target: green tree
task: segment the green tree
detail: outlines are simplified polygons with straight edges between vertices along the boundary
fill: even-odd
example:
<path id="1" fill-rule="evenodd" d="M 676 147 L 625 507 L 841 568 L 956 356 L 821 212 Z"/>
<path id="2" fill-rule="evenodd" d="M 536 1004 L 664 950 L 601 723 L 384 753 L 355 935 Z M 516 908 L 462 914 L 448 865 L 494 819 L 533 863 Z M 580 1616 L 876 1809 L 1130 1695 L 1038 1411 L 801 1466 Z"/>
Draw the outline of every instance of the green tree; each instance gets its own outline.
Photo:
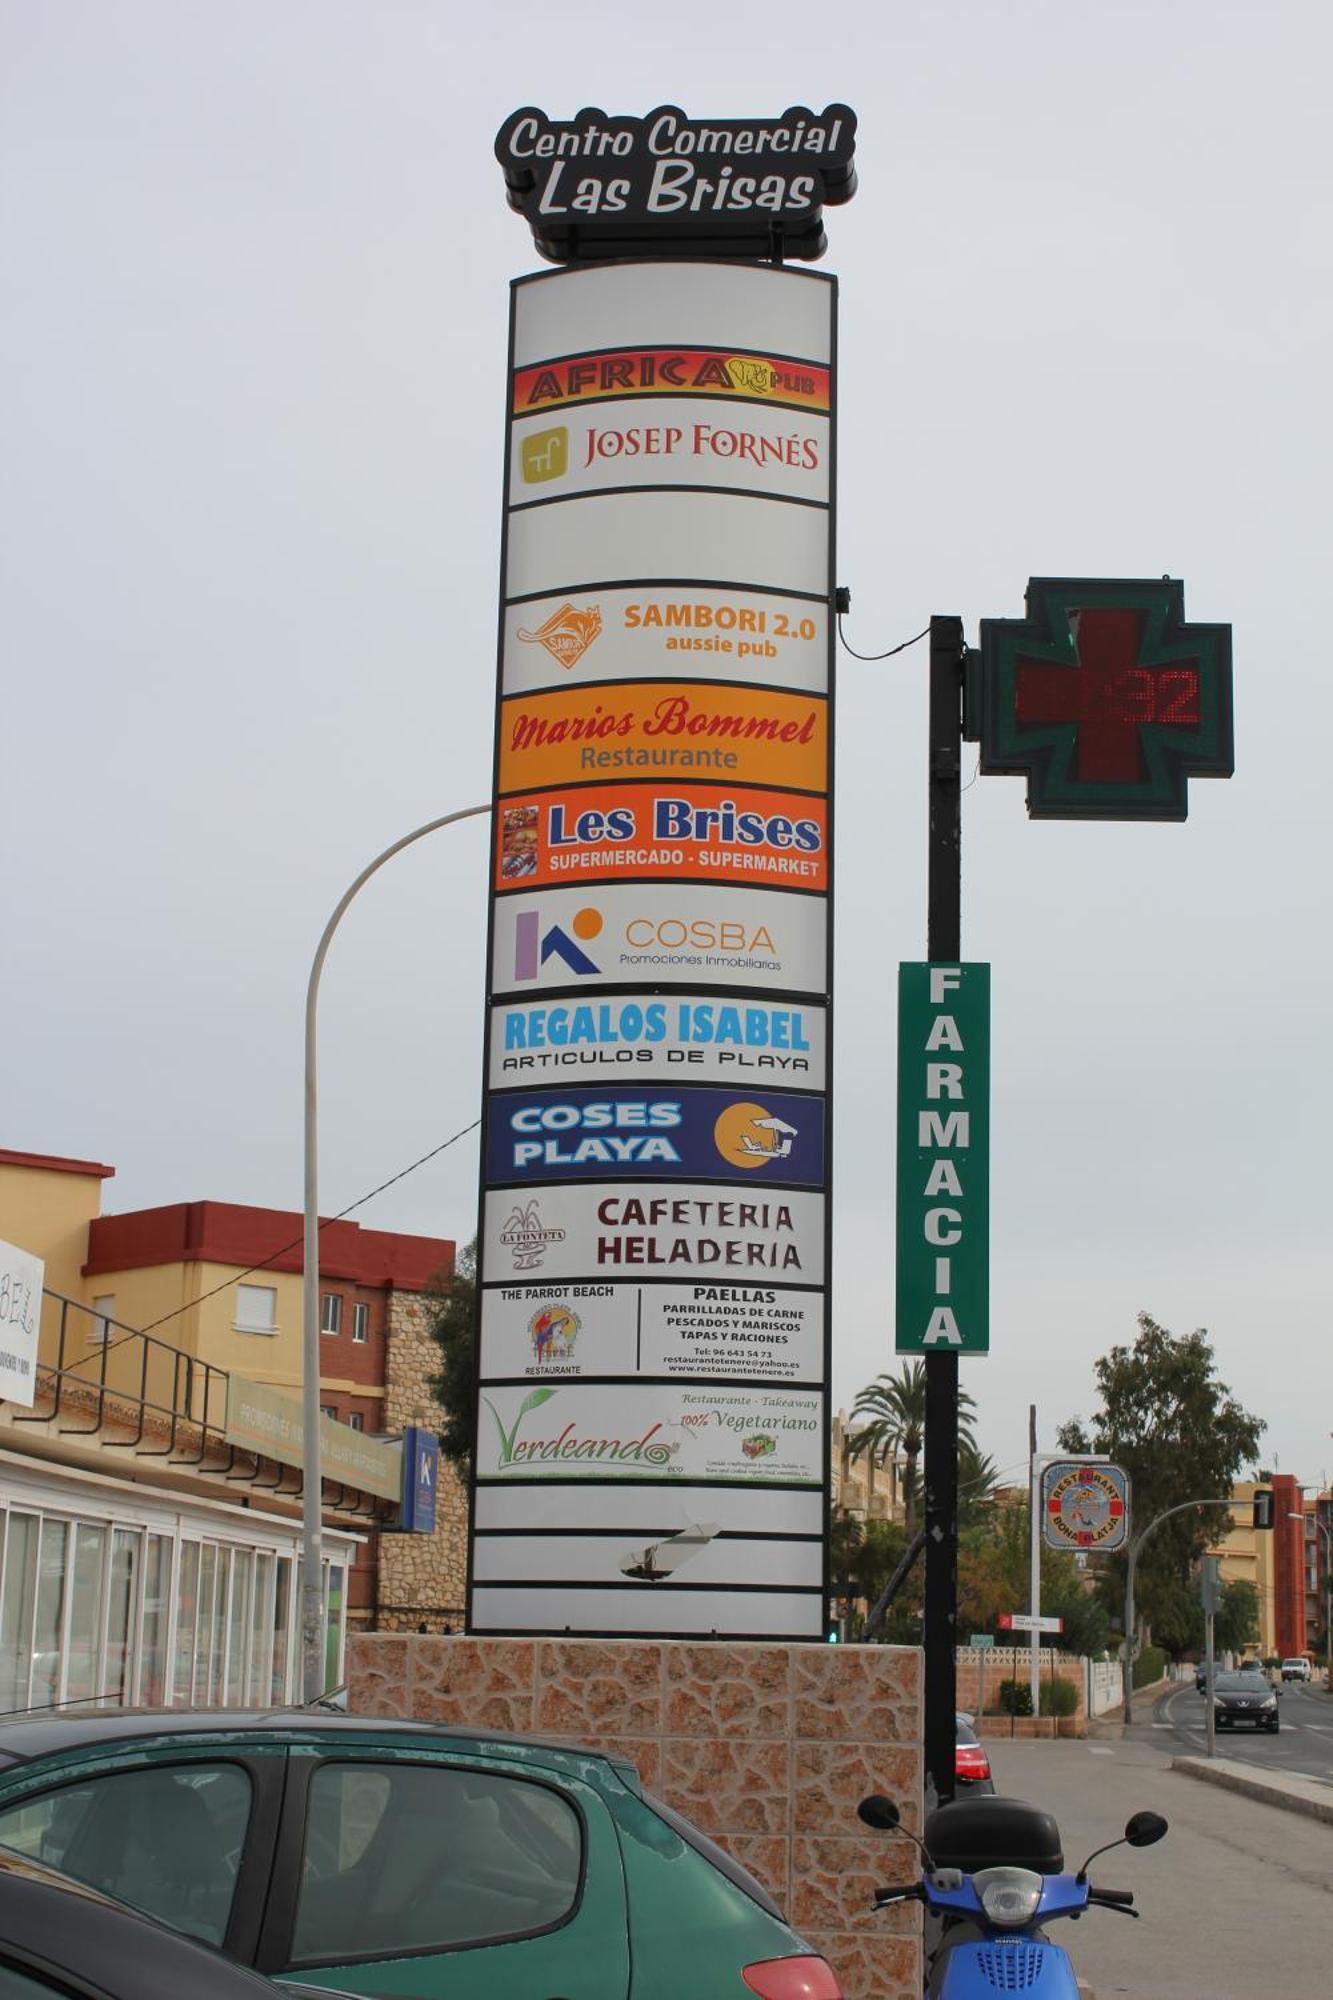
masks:
<path id="1" fill-rule="evenodd" d="M 440 1370 L 429 1386 L 441 1408 L 440 1451 L 464 1480 L 468 1477 L 475 1447 L 478 1316 L 476 1273 L 476 1237 L 457 1256 L 452 1276 L 434 1279 L 424 1296 L 428 1330 L 440 1349 Z"/>
<path id="2" fill-rule="evenodd" d="M 925 1361 L 908 1362 L 896 1375 L 884 1374 L 861 1390 L 851 1415 L 870 1419 L 850 1444 L 853 1456 L 868 1456 L 874 1464 L 884 1464 L 900 1454 L 905 1462 L 903 1492 L 909 1540 L 916 1532 L 918 1469 L 924 1444 L 926 1385 Z M 974 1444 L 970 1413 L 975 1408 L 972 1397 L 960 1389 L 958 1431 L 960 1449 Z"/>
<path id="3" fill-rule="evenodd" d="M 957 1501 L 960 1532 L 973 1525 L 984 1523 L 994 1508 L 998 1471 L 992 1458 L 979 1450 L 972 1438 L 960 1439 L 959 1452 Z"/>
<path id="4" fill-rule="evenodd" d="M 1242 1467 L 1253 1464 L 1266 1423 L 1243 1408 L 1216 1375 L 1213 1352 L 1204 1329 L 1177 1338 L 1142 1311 L 1138 1317 L 1139 1333 L 1133 1347 L 1115 1346 L 1094 1365 L 1101 1406 L 1088 1422 L 1071 1420 L 1058 1431 L 1059 1446 L 1072 1452 L 1104 1452 L 1130 1472 L 1136 1533 L 1169 1508 L 1189 1500 L 1228 1496 Z M 1154 1631 L 1170 1629 L 1176 1640 L 1187 1621 L 1185 1602 L 1191 1570 L 1206 1547 L 1227 1530 L 1230 1518 L 1213 1508 L 1168 1519 L 1146 1543 L 1136 1571 L 1136 1602 Z M 1111 1558 L 1098 1590 L 1110 1610 L 1123 1603 L 1125 1558 Z"/>

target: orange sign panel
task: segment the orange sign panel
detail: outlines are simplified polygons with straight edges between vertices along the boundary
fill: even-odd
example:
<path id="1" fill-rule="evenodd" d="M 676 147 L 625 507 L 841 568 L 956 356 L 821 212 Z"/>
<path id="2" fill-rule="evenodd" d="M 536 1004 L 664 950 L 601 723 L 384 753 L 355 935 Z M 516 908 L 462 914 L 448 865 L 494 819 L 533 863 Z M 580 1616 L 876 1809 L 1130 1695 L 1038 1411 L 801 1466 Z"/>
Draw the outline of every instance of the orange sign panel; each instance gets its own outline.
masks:
<path id="1" fill-rule="evenodd" d="M 754 353 L 691 348 L 634 348 L 583 354 L 515 370 L 513 381 L 513 415 L 518 416 L 602 398 L 641 395 L 701 394 L 761 402 L 825 413 L 830 409 L 829 369 L 825 365 Z"/>
<path id="2" fill-rule="evenodd" d="M 818 891 L 827 890 L 828 811 L 825 799 L 737 785 L 682 781 L 579 787 L 546 791 L 497 804 L 495 882 L 496 889 L 529 889 L 602 880 L 689 880 Z"/>
<path id="3" fill-rule="evenodd" d="M 509 698 L 501 708 L 499 790 L 508 793 L 621 776 L 648 779 L 711 776 L 726 782 L 748 782 L 821 792 L 827 789 L 827 704 L 822 697 L 733 684 L 646 682 L 590 687 L 573 686 Z"/>

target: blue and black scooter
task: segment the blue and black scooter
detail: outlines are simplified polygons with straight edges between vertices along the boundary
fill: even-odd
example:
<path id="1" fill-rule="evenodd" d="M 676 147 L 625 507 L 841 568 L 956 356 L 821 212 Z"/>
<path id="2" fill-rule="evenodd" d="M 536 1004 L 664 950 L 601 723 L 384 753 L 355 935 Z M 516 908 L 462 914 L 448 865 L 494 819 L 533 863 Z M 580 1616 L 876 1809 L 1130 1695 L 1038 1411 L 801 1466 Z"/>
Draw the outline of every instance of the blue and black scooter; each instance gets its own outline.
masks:
<path id="1" fill-rule="evenodd" d="M 916 1900 L 926 1906 L 926 2000 L 980 2000 L 997 1992 L 1023 1991 L 1032 2000 L 1078 2000 L 1078 1981 L 1067 1953 L 1048 1939 L 1043 1926 L 1056 1917 L 1080 1917 L 1089 1907 L 1104 1907 L 1137 1917 L 1132 1891 L 1095 1887 L 1087 1878 L 1090 1861 L 1120 1844 L 1146 1848 L 1166 1835 L 1167 1821 L 1148 1810 L 1132 1815 L 1121 1838 L 1095 1851 L 1075 1875 L 1065 1873 L 1059 1828 L 1051 1814 L 1018 1800 L 989 1795 L 945 1804 L 928 1816 L 921 1841 L 902 1828 L 898 1807 L 887 1797 L 872 1795 L 857 1807 L 862 1822 L 876 1829 L 902 1831 L 921 1851 L 925 1866 L 919 1883 L 877 1892 L 875 1907 Z"/>

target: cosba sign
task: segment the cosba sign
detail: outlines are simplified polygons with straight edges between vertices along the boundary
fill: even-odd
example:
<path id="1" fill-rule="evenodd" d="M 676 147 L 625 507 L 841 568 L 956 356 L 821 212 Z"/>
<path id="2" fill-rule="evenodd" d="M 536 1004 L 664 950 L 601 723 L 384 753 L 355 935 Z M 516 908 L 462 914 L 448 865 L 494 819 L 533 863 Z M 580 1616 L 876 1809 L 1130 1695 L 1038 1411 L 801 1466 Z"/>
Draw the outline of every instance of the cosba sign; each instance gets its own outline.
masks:
<path id="1" fill-rule="evenodd" d="M 528 219 L 538 251 L 553 262 L 574 263 L 636 256 L 818 259 L 826 250 L 822 206 L 848 201 L 855 192 L 855 113 L 838 102 L 819 113 L 797 106 L 772 119 L 697 120 L 671 105 L 642 116 L 611 116 L 592 108 L 561 122 L 530 106 L 511 114 L 496 137 L 496 154 L 504 171 L 510 205 Z"/>

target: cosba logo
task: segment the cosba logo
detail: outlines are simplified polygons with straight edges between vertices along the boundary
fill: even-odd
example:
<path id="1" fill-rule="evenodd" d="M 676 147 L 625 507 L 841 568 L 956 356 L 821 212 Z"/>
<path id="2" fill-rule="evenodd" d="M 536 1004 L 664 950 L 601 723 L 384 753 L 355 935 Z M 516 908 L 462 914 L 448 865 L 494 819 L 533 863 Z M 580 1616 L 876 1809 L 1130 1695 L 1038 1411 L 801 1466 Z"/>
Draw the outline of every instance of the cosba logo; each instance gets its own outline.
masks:
<path id="1" fill-rule="evenodd" d="M 578 977 L 598 976 L 602 968 L 582 948 L 582 943 L 597 938 L 603 929 L 603 918 L 598 910 L 589 906 L 576 912 L 568 932 L 559 924 L 548 925 L 543 931 L 539 911 L 523 911 L 515 919 L 514 977 L 518 981 L 535 980 L 548 960 L 555 957 Z"/>

